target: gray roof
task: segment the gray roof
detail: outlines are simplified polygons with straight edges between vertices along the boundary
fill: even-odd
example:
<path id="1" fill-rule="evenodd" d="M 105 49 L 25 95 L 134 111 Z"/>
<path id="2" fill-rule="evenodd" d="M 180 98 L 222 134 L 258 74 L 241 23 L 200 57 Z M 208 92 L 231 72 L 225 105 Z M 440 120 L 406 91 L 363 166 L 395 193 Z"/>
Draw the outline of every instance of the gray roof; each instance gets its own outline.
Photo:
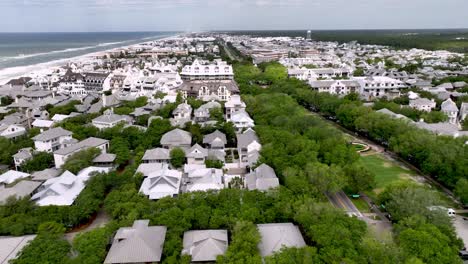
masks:
<path id="1" fill-rule="evenodd" d="M 180 145 L 190 145 L 191 143 L 192 137 L 191 133 L 188 132 L 180 129 L 175 129 L 173 130 L 168 132 L 162 136 L 160 143 L 163 145 L 179 146 Z"/>
<path id="2" fill-rule="evenodd" d="M 36 172 L 34 172 L 31 176 L 32 180 L 37 181 L 45 181 L 52 178 L 57 177 L 60 175 L 60 170 L 59 170 L 55 168 L 51 168 Z"/>
<path id="3" fill-rule="evenodd" d="M 222 143 L 223 145 L 223 146 L 227 144 L 227 140 L 225 134 L 221 132 L 218 130 L 217 130 L 213 132 L 213 133 L 205 135 L 203 138 L 203 144 L 206 144 L 220 146 L 219 143 Z"/>
<path id="4" fill-rule="evenodd" d="M 246 175 L 246 185 L 249 190 L 267 190 L 271 188 L 275 188 L 279 186 L 279 181 L 273 169 L 269 165 L 263 164 L 256 168 L 254 172 Z"/>
<path id="5" fill-rule="evenodd" d="M 25 160 L 33 157 L 33 152 L 32 148 L 22 148 L 24 149 L 20 149 L 17 153 L 13 155 L 13 158 L 20 159 L 21 159 Z"/>
<path id="6" fill-rule="evenodd" d="M 103 115 L 102 115 L 93 119 L 92 122 L 109 123 L 122 122 L 126 122 L 131 121 L 131 117 L 126 115 L 110 114 L 105 114 Z"/>
<path id="7" fill-rule="evenodd" d="M 356 81 L 352 80 L 316 80 L 318 81 L 313 81 L 309 82 L 309 85 L 314 88 L 324 88 L 329 87 L 335 83 L 337 82 L 341 82 L 344 85 L 348 87 L 358 87 L 359 85 L 360 84 Z"/>
<path id="8" fill-rule="evenodd" d="M 416 122 L 415 125 L 419 128 L 427 130 L 433 133 L 441 135 L 454 136 L 468 136 L 468 131 L 460 131 L 457 125 L 452 124 L 448 123 L 434 123 Z"/>
<path id="9" fill-rule="evenodd" d="M 71 136 L 73 133 L 60 127 L 56 127 L 58 128 L 53 128 L 45 131 L 38 135 L 36 135 L 35 137 L 31 138 L 36 141 L 47 141 L 58 137 L 65 136 Z"/>
<path id="10" fill-rule="evenodd" d="M 94 163 L 110 163 L 115 161 L 116 157 L 116 155 L 115 154 L 107 153 L 102 153 L 95 158 L 93 160 Z"/>
<path id="11" fill-rule="evenodd" d="M 417 98 L 419 99 L 410 100 L 410 104 L 413 105 L 414 105 L 422 106 L 427 105 L 433 104 L 436 103 L 431 100 L 426 98 Z"/>
<path id="12" fill-rule="evenodd" d="M 224 255 L 227 249 L 228 245 L 228 235 L 227 230 L 192 230 L 184 233 L 183 242 L 183 247 L 182 254 L 191 255 L 191 262 L 197 262 L 216 261 L 217 256 Z"/>
<path id="13" fill-rule="evenodd" d="M 446 101 L 442 102 L 441 107 L 441 111 L 446 112 L 458 112 L 459 109 L 458 109 L 457 105 L 453 102 L 451 98 L 448 98 Z"/>
<path id="14" fill-rule="evenodd" d="M 376 112 L 384 114 L 390 116 L 394 118 L 401 119 L 409 121 L 413 121 L 411 119 L 403 115 L 395 113 L 391 111 L 386 108 L 382 108 L 384 109 L 377 110 Z"/>
<path id="15" fill-rule="evenodd" d="M 168 149 L 160 148 L 154 148 L 156 149 L 152 149 L 146 150 L 146 151 L 142 159 L 143 160 L 170 160 L 170 152 Z"/>
<path id="16" fill-rule="evenodd" d="M 147 263 L 160 262 L 167 228 L 164 226 L 149 226 L 149 220 L 136 220 L 132 227 L 125 227 L 118 230 L 114 238 L 112 245 L 104 262 L 105 264 L 110 263 Z"/>
<path id="17" fill-rule="evenodd" d="M 207 87 L 210 91 L 211 92 L 217 92 L 218 88 L 221 86 L 225 86 L 227 90 L 231 92 L 232 93 L 239 93 L 239 89 L 235 81 L 229 80 L 207 80 L 203 81 L 186 81 L 180 86 L 176 89 L 182 91 L 186 91 L 190 94 L 198 94 L 198 91 L 203 87 Z"/>
<path id="18" fill-rule="evenodd" d="M 62 155 L 66 155 L 83 149 L 89 148 L 96 147 L 100 146 L 109 142 L 108 140 L 97 138 L 92 137 L 84 140 L 78 143 L 65 148 L 60 149 L 54 152 L 54 154 Z"/>
<path id="19" fill-rule="evenodd" d="M 208 150 L 207 150 L 198 144 L 194 144 L 190 149 L 186 150 L 186 157 L 189 158 L 206 158 L 208 155 Z"/>
<path id="20" fill-rule="evenodd" d="M 261 236 L 261 241 L 258 246 L 261 256 L 269 256 L 279 251 L 284 247 L 295 247 L 300 248 L 306 246 L 305 242 L 300 232 L 299 228 L 291 223 L 280 223 L 276 224 L 259 224 L 257 225 L 259 232 Z"/>
<path id="21" fill-rule="evenodd" d="M 42 184 L 40 182 L 24 180 L 19 182 L 12 187 L 6 188 L 0 188 L 0 204 L 2 204 L 6 202 L 9 197 L 13 196 L 19 199 L 30 195 Z"/>
<path id="22" fill-rule="evenodd" d="M 245 133 L 239 134 L 237 134 L 237 143 L 238 147 L 242 148 L 246 147 L 251 143 L 254 141 L 260 142 L 257 136 L 255 131 L 251 129 L 249 129 L 244 132 Z"/>
<path id="23" fill-rule="evenodd" d="M 14 237 L 0 237 L 0 263 L 3 264 L 8 264 L 11 259 L 15 259 L 18 253 L 27 245 L 29 241 L 33 240 L 36 236 L 37 235 L 26 235 L 28 236 Z"/>

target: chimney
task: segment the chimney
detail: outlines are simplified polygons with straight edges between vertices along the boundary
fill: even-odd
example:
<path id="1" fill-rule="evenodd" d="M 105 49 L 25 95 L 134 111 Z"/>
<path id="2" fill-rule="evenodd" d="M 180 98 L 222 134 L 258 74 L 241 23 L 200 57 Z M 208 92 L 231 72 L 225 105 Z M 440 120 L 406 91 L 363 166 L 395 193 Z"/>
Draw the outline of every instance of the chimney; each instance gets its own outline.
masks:
<path id="1" fill-rule="evenodd" d="M 19 97 L 17 95 L 15 98 L 15 103 L 18 103 L 19 101 Z"/>

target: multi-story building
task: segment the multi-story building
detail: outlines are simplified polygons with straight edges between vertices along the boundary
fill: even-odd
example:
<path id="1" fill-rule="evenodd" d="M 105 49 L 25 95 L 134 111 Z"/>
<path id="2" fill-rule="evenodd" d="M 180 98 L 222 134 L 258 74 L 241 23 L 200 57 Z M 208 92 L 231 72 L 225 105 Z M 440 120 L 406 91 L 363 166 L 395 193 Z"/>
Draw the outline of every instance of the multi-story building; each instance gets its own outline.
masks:
<path id="1" fill-rule="evenodd" d="M 233 71 L 232 66 L 223 61 L 219 60 L 215 60 L 214 63 L 210 63 L 203 61 L 199 60 L 195 60 L 192 65 L 188 65 L 183 68 L 181 74 L 180 74 L 183 80 L 228 80 L 233 79 L 234 74 Z"/>

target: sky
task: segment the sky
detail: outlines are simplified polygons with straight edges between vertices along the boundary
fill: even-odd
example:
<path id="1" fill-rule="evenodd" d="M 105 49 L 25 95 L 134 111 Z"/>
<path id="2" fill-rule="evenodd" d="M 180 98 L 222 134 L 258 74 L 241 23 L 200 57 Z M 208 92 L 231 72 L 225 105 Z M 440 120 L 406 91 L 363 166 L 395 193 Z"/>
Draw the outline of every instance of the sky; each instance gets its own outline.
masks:
<path id="1" fill-rule="evenodd" d="M 220 30 L 272 30 L 305 29 L 319 30 L 325 29 L 399 29 L 468 28 L 468 0 L 462 0 L 0 0 L 0 32 L 69 32 L 108 31 L 197 31 Z"/>

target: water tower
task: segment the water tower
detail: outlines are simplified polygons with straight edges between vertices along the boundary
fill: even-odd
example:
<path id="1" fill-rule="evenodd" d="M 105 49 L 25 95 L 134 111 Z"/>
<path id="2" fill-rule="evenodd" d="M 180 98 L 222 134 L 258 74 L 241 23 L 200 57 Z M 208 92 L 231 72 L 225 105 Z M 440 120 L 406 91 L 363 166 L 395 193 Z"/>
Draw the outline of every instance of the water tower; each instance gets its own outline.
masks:
<path id="1" fill-rule="evenodd" d="M 311 35 L 311 30 L 309 30 L 307 31 L 307 35 L 306 39 L 307 41 L 311 41 L 312 40 Z"/>

